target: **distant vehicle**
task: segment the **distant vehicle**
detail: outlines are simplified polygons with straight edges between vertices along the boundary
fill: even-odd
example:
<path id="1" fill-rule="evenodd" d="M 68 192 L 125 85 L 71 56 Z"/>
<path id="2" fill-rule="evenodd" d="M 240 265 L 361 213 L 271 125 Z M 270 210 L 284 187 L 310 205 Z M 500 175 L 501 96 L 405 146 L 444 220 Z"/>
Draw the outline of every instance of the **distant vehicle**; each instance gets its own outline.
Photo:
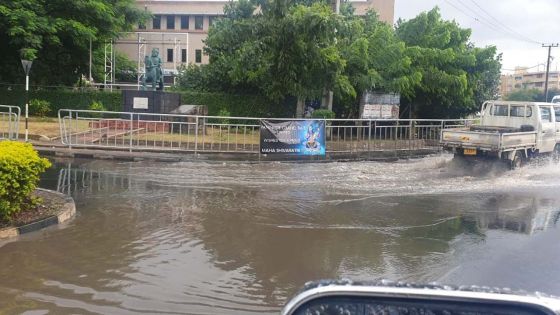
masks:
<path id="1" fill-rule="evenodd" d="M 483 105 L 481 111 L 481 120 L 480 125 L 474 125 L 469 128 L 446 129 L 442 130 L 441 141 L 443 148 L 453 152 L 457 158 L 473 159 L 481 157 L 499 159 L 507 162 L 512 169 L 520 167 L 526 160 L 544 153 L 555 153 L 560 154 L 560 104 L 556 105 L 550 103 L 530 102 L 487 101 Z"/>
<path id="2" fill-rule="evenodd" d="M 560 95 L 557 95 L 553 97 L 551 101 L 551 103 L 555 104 L 560 103 Z"/>

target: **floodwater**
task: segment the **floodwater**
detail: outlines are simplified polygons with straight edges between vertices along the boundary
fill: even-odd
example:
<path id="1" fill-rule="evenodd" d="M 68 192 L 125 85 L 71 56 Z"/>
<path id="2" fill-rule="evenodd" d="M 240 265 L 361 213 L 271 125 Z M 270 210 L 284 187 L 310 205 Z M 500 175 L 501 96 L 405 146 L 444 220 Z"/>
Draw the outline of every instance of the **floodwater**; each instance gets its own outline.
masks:
<path id="1" fill-rule="evenodd" d="M 516 171 L 503 171 L 499 169 L 463 169 L 452 165 L 448 155 L 391 163 L 365 162 L 312 164 L 276 163 L 259 164 L 190 162 L 174 163 L 92 161 L 59 162 L 45 177 L 41 185 L 71 194 L 77 202 L 77 217 L 67 224 L 22 236 L 18 241 L 0 244 L 0 314 L 252 314 L 277 314 L 286 301 L 308 280 L 330 278 L 379 279 L 499 286 L 560 295 L 560 165 L 545 160 Z"/>

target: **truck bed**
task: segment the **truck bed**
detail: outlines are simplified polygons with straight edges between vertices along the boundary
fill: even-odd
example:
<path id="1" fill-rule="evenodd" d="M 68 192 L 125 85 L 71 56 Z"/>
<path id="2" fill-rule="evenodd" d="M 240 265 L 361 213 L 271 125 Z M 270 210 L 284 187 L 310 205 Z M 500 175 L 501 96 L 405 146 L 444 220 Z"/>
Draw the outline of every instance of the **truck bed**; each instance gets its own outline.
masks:
<path id="1" fill-rule="evenodd" d="M 473 126 L 469 128 L 443 129 L 441 136 L 441 143 L 444 148 L 460 148 L 475 149 L 483 151 L 503 152 L 515 150 L 521 148 L 532 148 L 536 147 L 537 141 L 537 132 L 533 131 L 519 131 L 520 129 L 506 127 L 484 126 Z"/>

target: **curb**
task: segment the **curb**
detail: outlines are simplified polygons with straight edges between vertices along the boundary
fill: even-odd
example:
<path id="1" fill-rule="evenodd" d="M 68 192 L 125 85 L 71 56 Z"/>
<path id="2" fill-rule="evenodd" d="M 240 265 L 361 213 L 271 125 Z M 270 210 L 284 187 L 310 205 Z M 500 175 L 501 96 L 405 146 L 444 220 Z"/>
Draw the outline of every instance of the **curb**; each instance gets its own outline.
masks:
<path id="1" fill-rule="evenodd" d="M 4 239 L 13 238 L 23 234 L 36 231 L 56 224 L 60 224 L 68 221 L 75 216 L 76 212 L 76 207 L 73 198 L 60 193 L 55 191 L 39 188 L 36 190 L 38 190 L 62 197 L 66 201 L 62 207 L 57 215 L 54 215 L 26 225 L 18 227 L 11 227 L 0 229 L 0 240 Z"/>
<path id="2" fill-rule="evenodd" d="M 359 161 L 395 161 L 400 159 L 417 158 L 441 152 L 439 149 L 420 149 L 389 151 L 377 151 L 353 153 L 334 152 L 327 154 L 324 158 L 311 157 L 275 156 L 259 155 L 258 153 L 222 152 L 181 152 L 153 151 L 146 151 L 136 150 L 132 151 L 122 150 L 111 150 L 95 148 L 75 148 L 71 149 L 64 147 L 45 146 L 34 144 L 34 148 L 43 156 L 53 156 L 57 158 L 109 160 L 132 162 L 145 160 L 147 161 L 166 162 L 170 163 L 192 161 L 217 162 L 231 162 L 235 161 L 248 162 L 287 162 L 310 163 L 340 162 Z"/>

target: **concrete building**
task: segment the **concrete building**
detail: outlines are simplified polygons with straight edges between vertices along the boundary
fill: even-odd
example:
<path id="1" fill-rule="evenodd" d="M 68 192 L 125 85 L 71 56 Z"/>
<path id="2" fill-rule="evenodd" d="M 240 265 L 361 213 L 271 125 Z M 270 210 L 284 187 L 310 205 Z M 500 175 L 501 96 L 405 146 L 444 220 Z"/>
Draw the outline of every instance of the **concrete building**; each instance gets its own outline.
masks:
<path id="1" fill-rule="evenodd" d="M 208 63 L 208 58 L 203 51 L 204 45 L 203 40 L 207 37 L 208 31 L 215 18 L 223 16 L 223 8 L 228 1 L 214 0 L 136 0 L 137 6 L 153 14 L 154 18 L 145 25 L 141 25 L 133 32 L 128 34 L 115 43 L 115 50 L 127 55 L 130 59 L 138 62 L 138 67 L 142 70 L 144 56 L 149 55 L 153 48 L 157 48 L 164 63 L 164 73 L 168 75 L 175 72 L 181 64 L 203 64 Z M 355 9 L 355 13 L 361 15 L 372 9 L 378 13 L 382 21 L 393 24 L 394 16 L 394 0 L 350 0 Z M 118 65 L 114 65 L 117 70 Z"/>
<path id="2" fill-rule="evenodd" d="M 529 72 L 527 68 L 517 67 L 513 74 L 502 75 L 500 85 L 500 94 L 503 98 L 510 93 L 522 89 L 538 89 L 544 91 L 546 76 L 546 72 L 544 71 Z M 549 84 L 548 82 L 549 89 L 560 89 L 560 71 L 549 71 Z"/>

